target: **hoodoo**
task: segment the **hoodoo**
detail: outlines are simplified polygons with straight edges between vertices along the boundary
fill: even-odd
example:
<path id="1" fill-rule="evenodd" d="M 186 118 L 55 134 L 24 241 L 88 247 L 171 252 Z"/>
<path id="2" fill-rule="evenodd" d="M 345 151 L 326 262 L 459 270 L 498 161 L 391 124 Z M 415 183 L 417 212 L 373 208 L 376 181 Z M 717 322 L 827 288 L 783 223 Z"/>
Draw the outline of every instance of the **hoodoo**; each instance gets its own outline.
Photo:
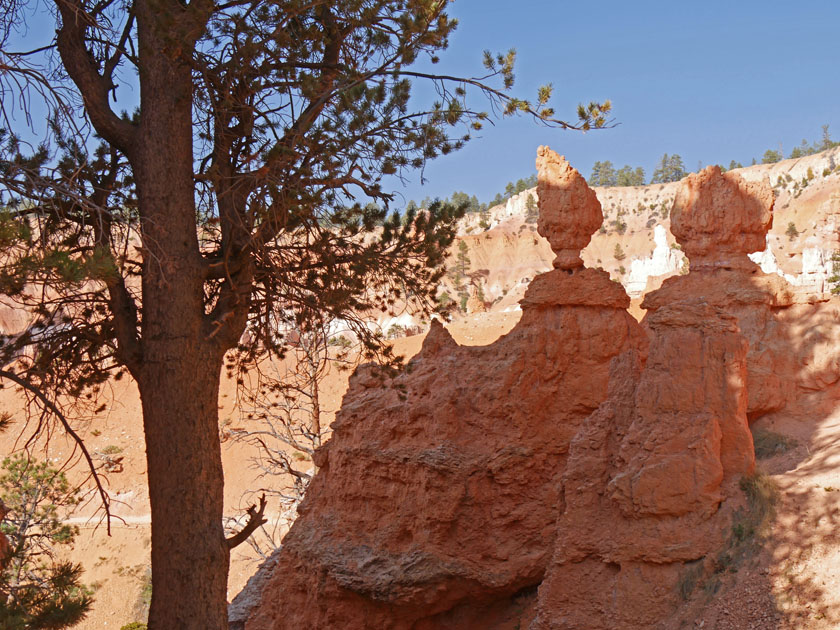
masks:
<path id="1" fill-rule="evenodd" d="M 584 268 L 578 254 L 602 222 L 601 206 L 579 173 L 546 146 L 539 150 L 540 228 L 557 254 L 555 269 L 535 278 L 522 301 L 523 317 L 511 332 L 487 347 L 459 347 L 440 323 L 434 322 L 421 350 L 403 374 L 392 380 L 378 379 L 375 368 L 364 365 L 353 375 L 329 443 L 318 452 L 319 471 L 300 510 L 301 515 L 262 575 L 237 598 L 235 625 L 249 629 L 311 629 L 492 628 L 514 617 L 525 625 L 557 541 L 556 525 L 563 506 L 560 485 L 570 442 L 587 416 L 606 398 L 610 360 L 631 349 L 644 356 L 648 339 L 627 310 L 629 297 L 604 271 Z"/>
<path id="2" fill-rule="evenodd" d="M 677 585 L 690 563 L 700 563 L 723 545 L 733 509 L 722 501 L 741 497 L 736 481 L 754 470 L 755 458 L 747 418 L 747 355 L 749 343 L 738 327 L 738 319 L 727 311 L 731 301 L 712 291 L 701 290 L 697 276 L 724 270 L 749 275 L 752 264 L 747 256 L 769 225 L 773 198 L 760 186 L 744 186 L 737 176 L 726 176 L 713 168 L 685 180 L 671 213 L 676 236 L 691 259 L 691 273 L 669 280 L 643 304 L 649 311 L 644 321 L 652 338 L 647 360 L 632 349 L 613 363 L 609 399 L 588 418 L 572 443 L 563 482 L 563 505 L 554 560 L 539 591 L 539 611 L 533 630 L 610 629 L 641 630 L 665 621 L 675 610 L 679 601 Z M 721 244 L 719 258 L 710 243 Z M 715 289 L 715 277 L 707 278 L 709 288 Z M 721 204 L 731 204 L 733 212 L 727 214 Z"/>
<path id="3" fill-rule="evenodd" d="M 628 314 L 629 297 L 603 270 L 586 268 L 579 254 L 603 220 L 600 202 L 579 173 L 557 154 L 542 146 L 538 151 L 539 233 L 548 239 L 556 256 L 552 270 L 534 277 L 521 302 L 522 318 L 512 331 L 489 346 L 459 346 L 439 322 L 434 321 L 421 350 L 399 377 L 385 377 L 373 366 L 361 366 L 352 377 L 329 443 L 316 452 L 317 474 L 284 545 L 237 598 L 231 609 L 233 630 L 323 629 L 452 630 L 593 630 L 679 627 L 680 585 L 712 573 L 720 550 L 731 541 L 733 520 L 746 509 L 741 483 L 756 470 L 750 419 L 783 407 L 805 389 L 822 389 L 839 379 L 840 366 L 820 340 L 790 348 L 791 322 L 827 315 L 836 308 L 798 297 L 782 277 L 764 274 L 747 256 L 763 248 L 775 200 L 770 186 L 711 167 L 682 181 L 671 211 L 672 231 L 690 260 L 690 273 L 668 279 L 641 304 L 648 312 L 640 324 Z M 824 330 L 838 337 L 836 324 Z"/>

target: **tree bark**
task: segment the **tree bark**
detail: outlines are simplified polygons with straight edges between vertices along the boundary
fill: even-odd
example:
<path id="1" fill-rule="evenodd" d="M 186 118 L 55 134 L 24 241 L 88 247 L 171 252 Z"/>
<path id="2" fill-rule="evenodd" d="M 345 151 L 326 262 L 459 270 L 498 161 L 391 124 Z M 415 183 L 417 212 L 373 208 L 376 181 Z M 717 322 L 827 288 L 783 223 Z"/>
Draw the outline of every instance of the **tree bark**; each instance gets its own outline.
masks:
<path id="1" fill-rule="evenodd" d="M 226 592 L 229 563 L 229 551 L 222 526 L 223 508 L 223 477 L 218 429 L 217 410 L 220 366 L 214 359 L 190 348 L 165 342 L 160 344 L 170 357 L 153 365 L 147 363 L 141 393 L 145 428 L 152 523 L 152 601 L 149 618 L 149 630 L 223 630 L 227 628 Z"/>
<path id="2" fill-rule="evenodd" d="M 229 555 L 223 529 L 223 475 L 218 427 L 218 394 L 224 349 L 211 337 L 204 304 L 204 273 L 196 230 L 195 188 L 193 178 L 192 77 L 191 73 L 189 7 L 167 0 L 148 0 L 137 3 L 141 108 L 136 144 L 130 155 L 137 185 L 143 249 L 141 345 L 140 366 L 136 373 L 143 409 L 152 522 L 152 599 L 149 620 L 149 630 L 227 630 L 226 595 Z"/>

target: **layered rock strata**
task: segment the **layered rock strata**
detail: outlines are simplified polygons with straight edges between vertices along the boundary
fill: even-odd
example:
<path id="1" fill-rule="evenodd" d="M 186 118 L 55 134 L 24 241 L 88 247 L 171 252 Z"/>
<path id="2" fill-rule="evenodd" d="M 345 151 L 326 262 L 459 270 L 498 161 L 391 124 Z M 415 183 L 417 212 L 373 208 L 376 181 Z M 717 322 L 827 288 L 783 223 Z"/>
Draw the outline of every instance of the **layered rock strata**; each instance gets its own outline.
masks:
<path id="1" fill-rule="evenodd" d="M 557 541 L 556 524 L 564 506 L 558 477 L 565 468 L 569 444 L 585 419 L 606 399 L 610 360 L 630 350 L 644 357 L 647 343 L 645 333 L 626 311 L 630 298 L 604 271 L 583 268 L 578 255 L 602 220 L 599 203 L 579 173 L 547 148 L 540 148 L 537 164 L 540 176 L 540 231 L 550 239 L 558 260 L 555 269 L 535 278 L 522 301 L 523 316 L 516 328 L 486 348 L 458 346 L 441 324 L 434 322 L 421 351 L 400 377 L 382 380 L 371 366 L 360 367 L 353 376 L 330 442 L 316 454 L 319 470 L 300 509 L 300 515 L 256 590 L 242 594 L 257 604 L 235 624 L 248 629 L 353 629 L 492 628 L 505 619 L 521 618 L 524 599 L 532 601 Z"/>

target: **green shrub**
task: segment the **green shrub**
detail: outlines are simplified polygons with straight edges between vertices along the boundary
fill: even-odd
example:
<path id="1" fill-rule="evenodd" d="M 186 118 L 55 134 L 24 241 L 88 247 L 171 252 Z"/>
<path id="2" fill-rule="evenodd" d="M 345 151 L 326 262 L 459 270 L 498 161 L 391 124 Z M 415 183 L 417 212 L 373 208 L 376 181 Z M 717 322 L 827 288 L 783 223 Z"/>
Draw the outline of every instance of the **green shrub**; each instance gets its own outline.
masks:
<path id="1" fill-rule="evenodd" d="M 619 243 L 616 243 L 614 251 L 614 258 L 619 261 L 623 260 L 626 256 L 625 252 L 624 252 Z"/>
<path id="2" fill-rule="evenodd" d="M 678 589 L 680 596 L 684 601 L 688 600 L 703 576 L 703 566 L 701 561 L 697 561 L 690 563 L 686 563 L 686 567 L 680 577 L 678 584 Z"/>

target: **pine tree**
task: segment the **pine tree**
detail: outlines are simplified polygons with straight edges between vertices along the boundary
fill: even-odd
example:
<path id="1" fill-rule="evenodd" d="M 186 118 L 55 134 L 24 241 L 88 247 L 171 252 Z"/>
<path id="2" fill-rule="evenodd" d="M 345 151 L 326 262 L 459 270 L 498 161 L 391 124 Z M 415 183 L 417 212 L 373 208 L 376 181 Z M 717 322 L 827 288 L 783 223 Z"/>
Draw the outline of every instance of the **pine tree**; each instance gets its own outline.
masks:
<path id="1" fill-rule="evenodd" d="M 802 139 L 800 146 L 796 147 L 791 151 L 790 158 L 800 158 L 809 155 L 813 153 L 813 151 L 806 139 Z"/>
<path id="2" fill-rule="evenodd" d="M 538 222 L 539 214 L 538 205 L 535 199 L 533 194 L 529 194 L 526 202 L 526 206 L 525 223 L 529 224 L 533 224 Z"/>
<path id="3" fill-rule="evenodd" d="M 617 185 L 617 178 L 615 170 L 611 161 L 603 161 L 605 162 L 596 161 L 593 167 L 592 173 L 589 179 L 588 184 L 591 186 L 601 186 L 605 187 Z"/>
<path id="4" fill-rule="evenodd" d="M 469 255 L 469 249 L 465 241 L 462 240 L 458 242 L 458 250 L 455 260 L 448 273 L 449 277 L 453 284 L 453 287 L 459 299 L 460 309 L 465 312 L 466 302 L 469 296 L 467 280 L 471 263 Z"/>
<path id="5" fill-rule="evenodd" d="M 669 177 L 668 181 L 673 182 L 679 181 L 687 175 L 681 156 L 677 154 L 673 154 L 670 158 L 669 162 L 668 177 Z"/>
<path id="6" fill-rule="evenodd" d="M 781 161 L 783 157 L 780 151 L 776 151 L 769 148 L 764 154 L 762 158 L 762 164 L 770 164 L 775 163 Z"/>
<path id="7" fill-rule="evenodd" d="M 3 559 L 0 575 L 0 626 L 5 630 L 58 630 L 76 625 L 87 615 L 93 602 L 90 589 L 81 583 L 81 566 L 56 560 L 56 546 L 72 544 L 78 531 L 76 527 L 62 523 L 62 511 L 79 503 L 78 490 L 72 489 L 64 474 L 43 462 L 39 463 L 22 454 L 3 459 L 0 480 L 0 530 L 10 541 L 10 555 Z"/>
<path id="8" fill-rule="evenodd" d="M 32 15 L 26 2 L 7 2 L 1 23 L 3 97 L 0 108 L 8 121 L 14 104 L 42 94 L 50 111 L 47 142 L 31 149 L 9 132 L 0 133 L 0 205 L 11 210 L 1 220 L 13 223 L 14 242 L 2 241 L 5 265 L 0 291 L 38 319 L 30 329 L 0 347 L 0 374 L 44 395 L 33 399 L 32 414 L 49 402 L 71 400 L 78 404 L 66 410 L 90 413 L 99 405 L 110 376 L 130 374 L 138 385 L 142 406 L 152 524 L 152 597 L 149 626 L 153 630 L 225 630 L 229 552 L 244 536 L 226 537 L 222 526 L 224 485 L 219 436 L 218 395 L 222 368 L 240 375 L 260 361 L 283 355 L 283 331 L 300 325 L 308 312 L 329 313 L 349 324 L 364 342 L 364 356 L 394 364 L 394 356 L 368 329 L 361 314 L 407 300 L 419 311 L 433 310 L 446 252 L 465 209 L 433 202 L 407 220 L 389 211 L 394 195 L 385 188 L 387 177 L 423 167 L 429 160 L 458 149 L 487 121 L 486 100 L 505 116 L 521 112 L 560 128 L 590 129 L 608 124 L 609 102 L 583 105 L 574 124 L 555 119 L 547 86 L 531 102 L 513 95 L 515 52 L 484 56 L 485 79 L 455 78 L 414 63 L 437 61 L 457 23 L 447 15 L 447 0 L 350 0 L 346 2 L 163 0 L 55 0 L 54 44 L 21 57 L 6 49 L 11 33 Z M 427 102 L 412 93 L 412 81 L 433 84 L 441 98 Z M 112 101 L 127 91 L 138 96 L 136 111 L 122 115 Z M 256 514 L 240 535 L 259 526 L 263 514 Z"/>
<path id="9" fill-rule="evenodd" d="M 645 175 L 644 170 L 641 166 L 634 169 L 629 165 L 625 165 L 616 172 L 616 186 L 643 186 L 645 183 Z"/>
<path id="10" fill-rule="evenodd" d="M 614 250 L 614 258 L 619 261 L 623 260 L 627 256 L 619 243 L 616 243 Z"/>
<path id="11" fill-rule="evenodd" d="M 835 251 L 831 258 L 832 268 L 832 272 L 831 276 L 827 278 L 827 284 L 828 282 L 830 292 L 834 295 L 840 295 L 840 251 Z"/>
<path id="12" fill-rule="evenodd" d="M 666 153 L 662 157 L 658 166 L 654 171 L 651 180 L 651 184 L 662 183 L 666 183 L 679 181 L 687 175 L 681 156 L 674 154 L 670 156 Z"/>
<path id="13" fill-rule="evenodd" d="M 819 150 L 821 151 L 830 149 L 836 146 L 840 143 L 832 141 L 830 136 L 829 129 L 829 124 L 822 125 L 822 131 L 821 140 L 819 146 Z"/>

